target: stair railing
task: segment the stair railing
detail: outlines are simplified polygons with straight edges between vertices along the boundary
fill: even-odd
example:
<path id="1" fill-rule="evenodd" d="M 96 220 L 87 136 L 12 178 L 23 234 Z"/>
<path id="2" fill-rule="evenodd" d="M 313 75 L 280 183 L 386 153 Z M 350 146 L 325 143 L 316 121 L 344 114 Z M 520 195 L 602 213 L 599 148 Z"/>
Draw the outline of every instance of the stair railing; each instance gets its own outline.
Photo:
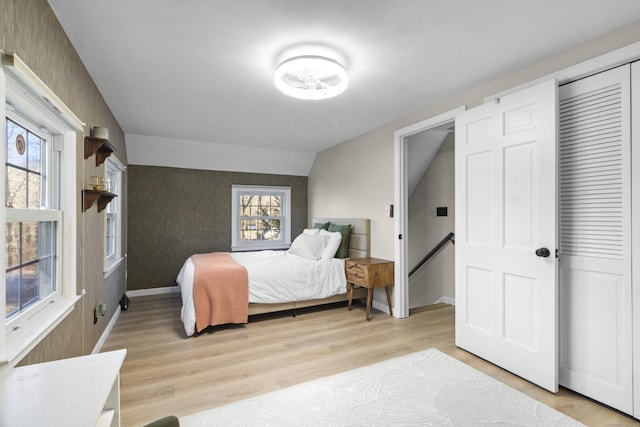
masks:
<path id="1" fill-rule="evenodd" d="M 423 265 L 434 255 L 443 247 L 450 241 L 455 245 L 455 237 L 453 232 L 451 232 L 446 236 L 417 264 L 409 273 L 409 277 L 419 269 Z"/>

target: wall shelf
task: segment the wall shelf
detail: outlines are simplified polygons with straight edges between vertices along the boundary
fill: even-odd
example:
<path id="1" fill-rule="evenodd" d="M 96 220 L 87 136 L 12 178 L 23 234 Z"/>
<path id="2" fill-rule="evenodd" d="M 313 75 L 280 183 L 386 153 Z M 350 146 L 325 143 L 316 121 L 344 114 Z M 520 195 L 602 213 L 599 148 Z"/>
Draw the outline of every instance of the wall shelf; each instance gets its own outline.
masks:
<path id="1" fill-rule="evenodd" d="M 90 190 L 86 189 L 82 190 L 83 198 L 83 212 L 91 208 L 96 201 L 98 202 L 98 213 L 104 210 L 109 202 L 115 197 L 117 197 L 116 195 L 110 192 L 101 190 Z"/>
<path id="2" fill-rule="evenodd" d="M 110 156 L 115 150 L 115 147 L 106 139 L 97 138 L 91 137 L 85 137 L 84 142 L 84 158 L 87 159 L 94 154 L 96 155 L 96 166 L 98 166 L 104 162 L 106 158 Z"/>

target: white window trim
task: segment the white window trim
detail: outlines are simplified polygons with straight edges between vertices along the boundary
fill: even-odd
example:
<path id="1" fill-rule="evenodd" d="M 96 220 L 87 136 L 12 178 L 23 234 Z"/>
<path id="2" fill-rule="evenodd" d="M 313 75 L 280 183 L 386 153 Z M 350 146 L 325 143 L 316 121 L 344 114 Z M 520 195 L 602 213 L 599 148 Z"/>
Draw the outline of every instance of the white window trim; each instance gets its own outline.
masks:
<path id="1" fill-rule="evenodd" d="M 5 121 L 7 100 L 20 110 L 29 109 L 34 103 L 46 117 L 39 117 L 39 123 L 54 135 L 54 149 L 62 151 L 60 171 L 62 182 L 60 198 L 62 217 L 58 222 L 62 229 L 59 232 L 61 249 L 58 253 L 61 258 L 60 281 L 57 286 L 61 293 L 52 299 L 46 306 L 25 316 L 19 328 L 8 331 L 6 320 L 0 321 L 0 370 L 15 365 L 59 324 L 73 309 L 80 296 L 76 295 L 76 282 L 77 246 L 76 240 L 78 199 L 76 156 L 77 134 L 83 134 L 84 124 L 16 55 L 0 51 L 2 62 L 0 69 L 0 111 L 2 118 L 0 129 L 2 144 L 6 136 Z M 0 307 L 4 310 L 6 302 L 6 285 L 5 268 L 0 274 Z M 6 179 L 5 173 L 0 173 L 0 198 L 5 199 Z M 7 217 L 6 208 L 0 209 L 0 222 L 6 225 Z M 0 234 L 0 245 L 6 248 L 5 231 Z M 4 148 L 0 153 L 0 162 L 3 166 L 6 162 Z"/>
<path id="2" fill-rule="evenodd" d="M 117 203 L 117 208 L 116 223 L 115 228 L 116 232 L 115 241 L 115 253 L 113 257 L 108 257 L 106 253 L 106 236 L 107 214 L 104 215 L 104 234 L 103 249 L 105 250 L 104 263 L 104 277 L 107 278 L 111 273 L 117 269 L 124 260 L 123 247 L 123 232 L 122 203 L 123 183 L 124 173 L 126 168 L 118 158 L 113 154 L 105 160 L 105 175 L 108 175 L 107 170 L 111 168 L 119 173 L 119 178 L 117 184 L 118 188 L 114 189 L 116 196 L 110 203 Z"/>
<path id="3" fill-rule="evenodd" d="M 283 186 L 262 186 L 240 185 L 232 185 L 232 242 L 231 251 L 238 251 L 269 250 L 284 249 L 288 249 L 291 243 L 291 188 Z M 281 232 L 284 236 L 283 242 L 254 244 L 243 243 L 240 238 L 239 221 L 238 196 L 240 192 L 248 192 L 282 193 L 285 200 L 284 207 L 284 219 Z"/>

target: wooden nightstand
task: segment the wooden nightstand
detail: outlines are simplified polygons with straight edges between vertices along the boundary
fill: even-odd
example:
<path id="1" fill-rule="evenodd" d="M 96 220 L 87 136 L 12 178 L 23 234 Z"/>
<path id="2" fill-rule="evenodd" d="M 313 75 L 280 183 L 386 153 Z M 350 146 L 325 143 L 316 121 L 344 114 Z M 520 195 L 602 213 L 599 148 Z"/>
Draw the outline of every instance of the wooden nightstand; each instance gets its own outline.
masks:
<path id="1" fill-rule="evenodd" d="M 351 310 L 353 292 L 356 285 L 367 288 L 367 297 L 366 320 L 370 320 L 370 314 L 372 302 L 373 288 L 380 287 L 385 287 L 390 315 L 393 316 L 390 292 L 391 288 L 394 284 L 394 262 L 388 260 L 373 258 L 350 258 L 345 261 L 346 280 L 350 284 L 349 295 L 348 309 Z"/>

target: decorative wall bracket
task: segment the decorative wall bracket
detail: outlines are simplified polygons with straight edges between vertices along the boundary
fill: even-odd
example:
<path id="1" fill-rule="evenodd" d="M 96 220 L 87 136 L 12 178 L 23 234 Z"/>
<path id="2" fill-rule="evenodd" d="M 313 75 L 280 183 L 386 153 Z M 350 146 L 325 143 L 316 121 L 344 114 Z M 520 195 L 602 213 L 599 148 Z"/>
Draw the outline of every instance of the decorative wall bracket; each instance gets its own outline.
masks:
<path id="1" fill-rule="evenodd" d="M 99 138 L 89 137 L 85 137 L 84 142 L 84 158 L 87 159 L 95 153 L 96 157 L 96 166 L 98 166 L 104 162 L 106 158 L 114 152 L 115 148 L 108 140 Z"/>
<path id="2" fill-rule="evenodd" d="M 115 197 L 117 197 L 116 195 L 107 191 L 95 190 L 86 190 L 82 190 L 83 198 L 83 207 L 82 211 L 84 212 L 93 206 L 96 201 L 98 202 L 98 213 L 104 210 L 109 202 Z"/>

